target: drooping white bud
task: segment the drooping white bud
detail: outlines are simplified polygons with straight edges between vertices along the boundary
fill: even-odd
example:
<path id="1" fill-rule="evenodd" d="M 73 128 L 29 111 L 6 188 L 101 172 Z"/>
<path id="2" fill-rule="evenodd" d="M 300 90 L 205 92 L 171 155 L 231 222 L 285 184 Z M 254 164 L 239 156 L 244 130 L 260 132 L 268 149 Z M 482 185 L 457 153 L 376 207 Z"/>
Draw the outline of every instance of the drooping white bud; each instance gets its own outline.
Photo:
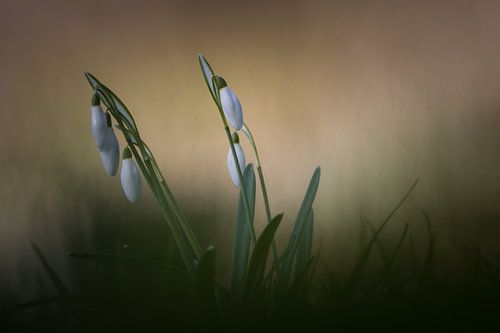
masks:
<path id="1" fill-rule="evenodd" d="M 108 127 L 107 131 L 106 131 L 103 150 L 100 151 L 100 155 L 104 168 L 106 172 L 109 176 L 115 176 L 118 170 L 120 158 L 119 144 L 117 139 L 111 127 Z"/>
<path id="2" fill-rule="evenodd" d="M 243 125 L 243 117 L 242 108 L 239 100 L 237 96 L 231 88 L 224 86 L 219 91 L 220 100 L 222 108 L 227 120 L 234 129 L 240 130 Z"/>
<path id="3" fill-rule="evenodd" d="M 230 146 L 227 157 L 227 160 L 228 170 L 231 178 L 235 186 L 239 186 L 240 182 L 237 169 L 236 164 L 234 160 L 231 148 Z M 246 165 L 246 162 L 244 153 L 239 143 L 235 143 L 234 146 L 237 157 L 241 172 L 243 173 L 244 170 Z"/>
<path id="4" fill-rule="evenodd" d="M 100 101 L 98 96 L 99 95 L 95 94 L 92 99 L 91 114 L 91 124 L 93 137 L 96 144 L 100 152 L 103 150 L 106 143 L 108 124 L 107 118 L 100 105 Z"/>
<path id="5" fill-rule="evenodd" d="M 138 199 L 140 195 L 141 191 L 141 180 L 140 173 L 133 159 L 129 148 L 127 146 L 123 153 L 123 159 L 121 171 L 121 181 L 122 187 L 127 198 L 131 203 L 135 203 Z"/>

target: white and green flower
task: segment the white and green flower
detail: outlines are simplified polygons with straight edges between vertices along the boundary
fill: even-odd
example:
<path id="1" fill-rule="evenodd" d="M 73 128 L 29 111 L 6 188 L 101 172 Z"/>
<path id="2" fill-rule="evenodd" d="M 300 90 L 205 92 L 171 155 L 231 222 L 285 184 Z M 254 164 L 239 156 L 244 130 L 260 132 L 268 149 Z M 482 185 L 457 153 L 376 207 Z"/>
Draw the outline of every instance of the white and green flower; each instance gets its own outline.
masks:
<path id="1" fill-rule="evenodd" d="M 227 120 L 230 124 L 235 130 L 240 130 L 243 125 L 243 116 L 241 104 L 237 96 L 232 89 L 228 87 L 226 81 L 221 77 L 217 75 L 217 85 L 219 89 L 219 96 L 221 105 L 225 116 Z"/>
<path id="2" fill-rule="evenodd" d="M 228 169 L 231 179 L 236 187 L 240 185 L 240 181 L 237 168 L 231 148 L 230 146 L 227 156 L 227 161 Z M 239 145 L 239 140 L 237 134 L 235 133 L 234 147 L 238 161 L 239 166 L 242 173 L 244 170 L 246 165 L 246 161 L 245 156 L 240 144 Z"/>
<path id="3" fill-rule="evenodd" d="M 121 175 L 120 175 L 122 187 L 127 198 L 131 203 L 135 203 L 138 199 L 140 195 L 141 191 L 141 180 L 140 173 L 133 159 L 129 148 L 127 147 L 123 152 L 123 158 L 121 170 Z"/>
<path id="4" fill-rule="evenodd" d="M 120 159 L 119 144 L 112 127 L 111 117 L 108 113 L 104 113 L 100 105 L 99 95 L 95 94 L 92 99 L 91 114 L 91 124 L 93 137 L 100 154 L 101 159 L 106 173 L 110 176 L 113 176 L 117 174 Z"/>

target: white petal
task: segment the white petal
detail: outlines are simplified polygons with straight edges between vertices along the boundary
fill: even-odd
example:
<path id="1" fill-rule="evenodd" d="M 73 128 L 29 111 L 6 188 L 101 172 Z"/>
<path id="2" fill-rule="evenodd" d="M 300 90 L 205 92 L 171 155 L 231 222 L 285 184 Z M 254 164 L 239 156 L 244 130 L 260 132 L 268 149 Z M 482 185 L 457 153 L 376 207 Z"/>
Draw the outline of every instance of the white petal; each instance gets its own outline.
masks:
<path id="1" fill-rule="evenodd" d="M 100 154 L 103 165 L 106 172 L 110 177 L 116 175 L 118 169 L 120 158 L 119 144 L 117 139 L 111 127 L 108 127 L 105 137 L 104 143 L 104 147 Z"/>
<path id="2" fill-rule="evenodd" d="M 229 147 L 227 158 L 228 170 L 231 178 L 236 187 L 240 185 L 240 183 L 238 173 L 232 152 L 231 147 Z M 234 144 L 234 146 L 235 150 L 242 174 L 243 174 L 246 164 L 245 156 L 240 144 Z"/>
<path id="3" fill-rule="evenodd" d="M 91 119 L 92 133 L 96 144 L 99 150 L 102 151 L 104 147 L 107 136 L 107 129 L 108 129 L 106 116 L 101 107 L 102 106 L 96 105 L 91 107 Z"/>
<path id="4" fill-rule="evenodd" d="M 127 198 L 132 204 L 137 201 L 140 195 L 141 191 L 141 179 L 139 171 L 134 161 L 129 158 L 127 158 L 122 161 L 121 178 L 122 187 Z"/>
<path id="5" fill-rule="evenodd" d="M 242 108 L 239 100 L 235 93 L 228 87 L 223 87 L 219 92 L 221 104 L 226 118 L 232 127 L 237 130 L 241 129 L 243 123 L 243 119 Z"/>

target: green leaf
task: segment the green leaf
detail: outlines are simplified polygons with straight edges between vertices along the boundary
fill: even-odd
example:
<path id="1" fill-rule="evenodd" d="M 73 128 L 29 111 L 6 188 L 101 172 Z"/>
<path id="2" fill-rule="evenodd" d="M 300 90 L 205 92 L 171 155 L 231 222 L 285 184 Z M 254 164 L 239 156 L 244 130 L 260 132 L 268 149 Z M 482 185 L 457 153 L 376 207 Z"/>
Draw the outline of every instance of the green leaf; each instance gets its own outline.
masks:
<path id="1" fill-rule="evenodd" d="M 295 276 L 299 276 L 302 272 L 307 270 L 310 265 L 311 257 L 311 252 L 313 237 L 313 209 L 311 208 L 308 215 L 299 240 L 297 251 L 295 266 Z"/>
<path id="2" fill-rule="evenodd" d="M 268 223 L 257 241 L 251 257 L 248 270 L 247 285 L 247 290 L 249 293 L 258 290 L 263 279 L 269 249 L 273 241 L 275 233 L 282 219 L 283 214 L 278 214 Z"/>
<path id="3" fill-rule="evenodd" d="M 237 219 L 233 247 L 232 268 L 231 289 L 232 293 L 238 298 L 243 296 L 247 271 L 250 243 L 250 232 L 248 227 L 249 223 L 253 224 L 255 207 L 256 183 L 255 175 L 253 165 L 249 164 L 245 169 L 243 176 L 246 191 L 250 209 L 251 221 L 248 221 L 241 191 L 239 199 Z"/>
<path id="4" fill-rule="evenodd" d="M 124 104 L 113 91 L 103 84 L 94 76 L 90 72 L 85 72 L 86 77 L 93 89 L 99 92 L 105 96 L 104 100 L 107 101 L 108 107 L 115 109 L 126 123 L 134 132 L 137 132 L 137 127 L 133 118 L 131 114 Z"/>
<path id="5" fill-rule="evenodd" d="M 186 267 L 177 263 L 174 263 L 167 260 L 154 259 L 135 256 L 117 254 L 107 253 L 94 253 L 72 252 L 68 252 L 67 255 L 73 258 L 79 259 L 94 260 L 123 260 L 140 262 L 157 266 L 163 267 L 177 271 L 177 272 L 186 273 Z"/>
<path id="6" fill-rule="evenodd" d="M 407 199 L 414 189 L 418 183 L 420 179 L 417 179 L 399 202 L 386 218 L 383 222 L 373 234 L 370 241 L 362 252 L 360 257 L 354 267 L 348 278 L 344 288 L 343 289 L 343 296 L 348 299 L 354 296 L 355 289 L 360 281 L 369 258 L 373 247 L 376 243 L 380 234 L 387 224 L 402 205 Z"/>
<path id="7" fill-rule="evenodd" d="M 290 277 L 292 267 L 302 231 L 307 220 L 307 217 L 314 201 L 319 184 L 321 171 L 320 167 L 317 167 L 314 172 L 303 200 L 287 246 L 282 255 L 282 261 L 279 270 L 279 283 L 282 288 L 286 288 Z"/>
<path id="8" fill-rule="evenodd" d="M 197 307 L 202 308 L 210 307 L 215 304 L 215 254 L 216 252 L 214 247 L 210 246 L 202 256 L 197 266 L 195 275 L 194 290 L 194 300 Z"/>
<path id="9" fill-rule="evenodd" d="M 214 74 L 214 72 L 211 66 L 207 60 L 202 53 L 199 53 L 198 56 L 199 61 L 202 72 L 206 83 L 214 100 L 216 99 L 215 89 L 214 85 L 212 81 L 212 77 Z"/>
<path id="10" fill-rule="evenodd" d="M 53 285 L 56 289 L 60 295 L 61 299 L 66 306 L 69 311 L 74 315 L 76 310 L 76 305 L 71 294 L 69 290 L 61 279 L 50 265 L 43 255 L 41 251 L 36 244 L 32 242 L 31 245 L 38 257 L 49 277 Z"/>

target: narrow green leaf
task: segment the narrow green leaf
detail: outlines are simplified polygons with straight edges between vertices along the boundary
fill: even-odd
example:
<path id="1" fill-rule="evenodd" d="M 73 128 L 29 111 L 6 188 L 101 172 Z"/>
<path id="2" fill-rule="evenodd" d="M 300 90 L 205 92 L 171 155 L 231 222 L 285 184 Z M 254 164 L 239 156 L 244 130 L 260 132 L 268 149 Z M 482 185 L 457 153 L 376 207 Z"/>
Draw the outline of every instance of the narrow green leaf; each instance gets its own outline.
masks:
<path id="1" fill-rule="evenodd" d="M 306 222 L 304 226 L 301 234 L 299 240 L 297 251 L 295 266 L 295 275 L 298 276 L 309 267 L 311 256 L 311 252 L 313 237 L 313 209 L 311 208 L 307 217 Z"/>
<path id="2" fill-rule="evenodd" d="M 290 285 L 290 287 L 287 291 L 287 299 L 289 300 L 294 299 L 298 301 L 303 299 L 307 293 L 308 287 L 307 283 L 309 280 L 308 278 L 313 267 L 315 262 L 315 257 L 309 259 L 309 260 L 301 271 L 298 271 Z"/>
<path id="3" fill-rule="evenodd" d="M 406 223 L 403 231 L 398 242 L 391 258 L 387 258 L 387 263 L 386 261 L 384 267 L 370 287 L 365 293 L 368 295 L 373 295 L 378 290 L 382 289 L 382 287 L 387 286 L 391 278 L 394 274 L 393 269 L 393 265 L 396 260 L 398 254 L 400 250 L 404 240 L 407 234 L 409 225 L 410 224 Z"/>
<path id="4" fill-rule="evenodd" d="M 32 242 L 31 245 L 49 276 L 54 286 L 59 293 L 64 296 L 70 296 L 70 293 L 68 288 L 67 288 L 62 280 L 53 269 L 43 255 L 41 251 L 36 244 Z"/>
<path id="5" fill-rule="evenodd" d="M 314 172 L 302 203 L 287 246 L 282 255 L 283 260 L 279 269 L 279 282 L 282 288 L 286 288 L 289 280 L 296 252 L 298 247 L 300 235 L 307 220 L 307 216 L 312 207 L 319 184 L 321 171 L 320 172 L 320 167 L 317 167 Z"/>
<path id="6" fill-rule="evenodd" d="M 69 290 L 61 279 L 50 265 L 43 255 L 41 251 L 35 243 L 31 242 L 31 245 L 38 257 L 49 277 L 53 285 L 61 296 L 62 300 L 70 311 L 74 314 L 76 310 L 76 305 Z"/>
<path id="7" fill-rule="evenodd" d="M 250 243 L 250 232 L 248 226 L 249 223 L 253 223 L 255 207 L 256 183 L 255 175 L 253 165 L 249 164 L 245 169 L 243 177 L 250 209 L 251 221 L 248 221 L 243 200 L 241 193 L 239 198 L 237 219 L 233 247 L 232 268 L 231 289 L 232 293 L 238 298 L 243 296 L 247 272 Z"/>
<path id="8" fill-rule="evenodd" d="M 115 260 L 119 259 L 123 260 L 140 262 L 157 266 L 163 267 L 184 273 L 186 272 L 186 267 L 177 263 L 174 263 L 167 260 L 154 259 L 135 256 L 117 254 L 107 253 L 92 253 L 72 252 L 68 252 L 67 255 L 73 258 L 79 259 L 94 260 Z"/>
<path id="9" fill-rule="evenodd" d="M 89 72 L 84 72 L 84 74 L 89 83 L 95 91 L 100 84 L 101 84 L 98 79 Z"/>
<path id="10" fill-rule="evenodd" d="M 204 253 L 199 262 L 196 269 L 194 287 L 194 299 L 196 306 L 204 308 L 212 306 L 215 302 L 215 254 L 216 252 L 214 247 L 209 247 L 205 253 Z"/>
<path id="11" fill-rule="evenodd" d="M 137 127 L 133 118 L 131 114 L 125 105 L 115 93 L 105 85 L 101 83 L 98 79 L 89 72 L 85 72 L 85 76 L 94 90 L 102 90 L 101 92 L 105 94 L 107 98 L 111 105 L 107 105 L 110 107 L 114 106 L 119 113 L 126 122 L 128 126 L 130 126 L 133 131 L 137 132 Z"/>
<path id="12" fill-rule="evenodd" d="M 273 241 L 275 233 L 282 219 L 283 214 L 278 214 L 268 223 L 257 241 L 251 257 L 248 270 L 247 285 L 247 290 L 249 293 L 258 289 L 262 281 L 265 269 L 269 249 Z"/>
<path id="13" fill-rule="evenodd" d="M 216 96 L 215 92 L 215 88 L 212 81 L 212 77 L 214 74 L 214 72 L 211 66 L 207 60 L 202 53 L 199 53 L 198 56 L 199 61 L 202 72 L 206 83 L 214 100 L 215 100 Z"/>
<path id="14" fill-rule="evenodd" d="M 373 247 L 377 241 L 380 234 L 387 224 L 402 205 L 408 198 L 418 183 L 420 179 L 417 179 L 399 202 L 386 218 L 383 222 L 373 234 L 370 241 L 362 253 L 360 257 L 354 267 L 349 277 L 343 290 L 344 296 L 347 298 L 353 297 L 354 291 L 360 280 L 369 258 Z"/>

